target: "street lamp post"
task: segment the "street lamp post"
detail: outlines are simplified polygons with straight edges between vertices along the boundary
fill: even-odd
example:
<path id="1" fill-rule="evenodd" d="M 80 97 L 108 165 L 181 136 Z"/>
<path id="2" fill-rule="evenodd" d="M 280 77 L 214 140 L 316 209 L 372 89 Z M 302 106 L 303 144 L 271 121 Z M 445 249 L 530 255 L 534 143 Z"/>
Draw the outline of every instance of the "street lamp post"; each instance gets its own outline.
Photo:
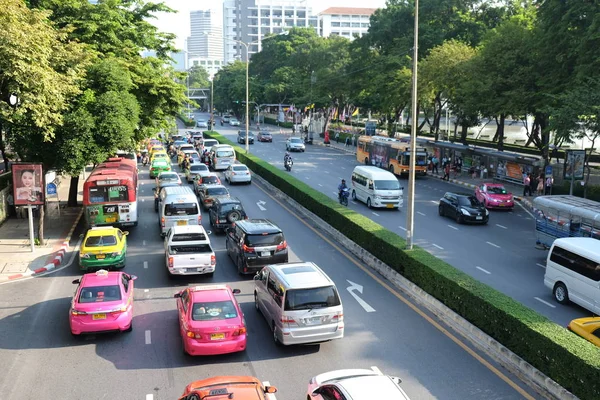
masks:
<path id="1" fill-rule="evenodd" d="M 213 78 L 211 80 L 211 103 L 210 107 L 211 123 L 211 130 L 213 129 L 215 124 L 214 117 L 214 102 L 213 104 L 214 95 L 213 91 L 214 85 L 214 75 Z"/>
<path id="2" fill-rule="evenodd" d="M 412 115 L 409 168 L 408 191 L 407 220 L 407 250 L 412 250 L 414 238 L 414 217 L 415 183 L 416 151 L 416 138 L 418 124 L 417 101 L 417 81 L 418 47 L 418 0 L 415 0 L 414 23 L 413 67 L 412 86 L 412 102 L 411 111 Z"/>

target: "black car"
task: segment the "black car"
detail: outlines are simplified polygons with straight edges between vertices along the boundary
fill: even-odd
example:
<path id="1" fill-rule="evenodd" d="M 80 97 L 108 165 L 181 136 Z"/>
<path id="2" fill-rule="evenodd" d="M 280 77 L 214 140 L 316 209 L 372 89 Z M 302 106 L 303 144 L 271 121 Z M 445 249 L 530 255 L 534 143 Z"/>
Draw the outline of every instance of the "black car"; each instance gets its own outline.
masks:
<path id="1" fill-rule="evenodd" d="M 266 219 L 248 219 L 236 222 L 232 227 L 227 229 L 226 244 L 227 253 L 236 265 L 237 269 L 240 274 L 251 274 L 257 272 L 265 265 L 277 263 L 288 263 L 288 249 L 284 234 L 280 228 L 272 222 Z"/>
<path id="2" fill-rule="evenodd" d="M 244 144 L 246 143 L 246 131 L 244 130 L 240 130 L 238 133 L 237 143 Z M 249 132 L 248 139 L 248 143 L 250 144 L 254 144 L 254 136 L 253 132 Z"/>
<path id="3" fill-rule="evenodd" d="M 489 213 L 485 207 L 474 195 L 465 193 L 456 193 L 448 192 L 440 199 L 439 208 L 439 216 L 447 216 L 455 219 L 457 223 L 476 223 L 487 224 L 489 219 Z"/>
<path id="4" fill-rule="evenodd" d="M 241 202 L 238 198 L 232 197 L 227 198 L 223 197 L 218 197 L 214 200 L 213 204 L 209 210 L 209 214 L 210 224 L 215 233 L 222 232 L 227 228 L 231 227 L 235 222 L 246 219 L 248 218 Z"/>

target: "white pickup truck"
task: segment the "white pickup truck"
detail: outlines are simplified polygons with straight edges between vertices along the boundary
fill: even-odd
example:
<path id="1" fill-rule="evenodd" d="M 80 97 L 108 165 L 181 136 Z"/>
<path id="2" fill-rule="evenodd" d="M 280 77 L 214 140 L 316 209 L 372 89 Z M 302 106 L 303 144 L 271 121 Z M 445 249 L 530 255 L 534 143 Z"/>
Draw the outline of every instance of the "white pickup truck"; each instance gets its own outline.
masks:
<path id="1" fill-rule="evenodd" d="M 211 246 L 206 232 L 202 226 L 198 225 L 187 225 L 185 226 L 174 226 L 168 230 L 164 240 L 165 252 L 165 259 L 168 272 L 172 275 L 183 275 L 202 274 L 213 275 L 216 267 L 216 258 Z"/>

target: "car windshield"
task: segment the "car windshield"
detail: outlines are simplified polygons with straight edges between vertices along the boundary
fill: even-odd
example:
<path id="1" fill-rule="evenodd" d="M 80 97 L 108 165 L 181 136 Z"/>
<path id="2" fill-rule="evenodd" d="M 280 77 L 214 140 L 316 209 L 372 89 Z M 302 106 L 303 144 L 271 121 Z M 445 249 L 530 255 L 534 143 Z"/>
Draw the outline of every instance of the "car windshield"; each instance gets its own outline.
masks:
<path id="1" fill-rule="evenodd" d="M 234 155 L 234 154 L 233 150 L 222 150 L 216 152 L 217 157 L 233 157 Z"/>
<path id="2" fill-rule="evenodd" d="M 108 236 L 91 236 L 87 238 L 84 246 L 87 247 L 96 247 L 113 246 L 117 244 L 117 240 L 115 236 L 111 235 L 106 235 Z"/>
<path id="3" fill-rule="evenodd" d="M 290 139 L 291 143 L 302 143 L 302 140 L 297 138 L 294 138 Z"/>
<path id="4" fill-rule="evenodd" d="M 375 180 L 374 183 L 374 188 L 377 190 L 400 190 L 400 186 L 399 181 L 395 180 Z"/>
<path id="5" fill-rule="evenodd" d="M 197 172 L 204 171 L 208 170 L 208 167 L 204 164 L 193 164 L 195 165 L 191 165 L 190 170 L 192 172 Z"/>
<path id="6" fill-rule="evenodd" d="M 207 188 L 207 194 L 210 195 L 214 196 L 217 195 L 225 195 L 229 194 L 226 188 L 222 187 L 211 187 Z"/>
<path id="7" fill-rule="evenodd" d="M 218 178 L 215 176 L 207 176 L 202 178 L 202 183 L 205 184 L 209 184 L 218 183 Z"/>
<path id="8" fill-rule="evenodd" d="M 459 196 L 458 199 L 459 204 L 462 206 L 472 207 L 476 207 L 480 205 L 480 203 L 475 196 Z"/>
<path id="9" fill-rule="evenodd" d="M 116 301 L 121 300 L 121 292 L 119 286 L 115 285 L 109 285 L 103 286 L 82 287 L 79 298 L 79 303 L 105 302 L 112 301 Z"/>
<path id="10" fill-rule="evenodd" d="M 496 186 L 498 187 L 489 187 L 487 188 L 487 192 L 493 194 L 506 194 L 507 192 L 505 188 L 501 186 Z"/>
<path id="11" fill-rule="evenodd" d="M 165 205 L 165 216 L 192 215 L 198 215 L 198 208 L 196 203 L 172 203 Z"/>
<path id="12" fill-rule="evenodd" d="M 264 137 L 271 136 L 271 134 L 266 132 L 261 132 L 261 134 L 260 132 L 261 136 L 266 136 Z"/>
<path id="13" fill-rule="evenodd" d="M 192 309 L 192 320 L 197 321 L 205 321 L 229 319 L 236 318 L 238 315 L 236 308 L 231 300 L 226 301 L 212 302 L 202 302 L 194 303 Z"/>
<path id="14" fill-rule="evenodd" d="M 204 146 L 209 147 L 211 147 L 218 144 L 218 141 L 216 140 L 210 139 L 206 139 L 208 140 L 204 140 Z"/>
<path id="15" fill-rule="evenodd" d="M 154 167 L 167 167 L 167 162 L 163 161 L 154 161 L 152 165 Z"/>
<path id="16" fill-rule="evenodd" d="M 234 166 L 231 168 L 235 171 L 245 171 L 248 169 L 244 166 Z"/>
<path id="17" fill-rule="evenodd" d="M 274 246 L 282 244 L 284 240 L 283 234 L 279 232 L 280 233 L 272 233 L 254 234 L 246 235 L 246 245 L 251 247 L 258 246 Z"/>
<path id="18" fill-rule="evenodd" d="M 284 308 L 286 311 L 297 310 L 304 310 L 317 308 L 332 307 L 341 305 L 338 293 L 334 286 L 302 289 L 291 289 L 286 291 Z"/>
<path id="19" fill-rule="evenodd" d="M 179 179 L 178 175 L 174 173 L 170 174 L 161 174 L 158 179 L 162 182 L 163 181 L 178 181 Z"/>
<path id="20" fill-rule="evenodd" d="M 233 203 L 226 203 L 221 205 L 221 213 L 224 214 L 225 214 L 231 211 L 242 211 L 243 209 L 241 204 Z"/>

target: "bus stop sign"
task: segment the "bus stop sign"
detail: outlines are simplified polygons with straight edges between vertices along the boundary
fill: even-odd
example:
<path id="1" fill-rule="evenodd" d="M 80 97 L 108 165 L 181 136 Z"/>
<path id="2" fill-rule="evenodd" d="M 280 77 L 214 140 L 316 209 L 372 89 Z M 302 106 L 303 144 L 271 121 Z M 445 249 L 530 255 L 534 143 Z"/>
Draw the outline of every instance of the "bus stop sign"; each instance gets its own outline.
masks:
<path id="1" fill-rule="evenodd" d="M 47 186 L 47 194 L 50 195 L 55 195 L 57 192 L 57 188 L 56 184 L 52 183 L 48 183 Z"/>
<path id="2" fill-rule="evenodd" d="M 551 165 L 547 165 L 545 168 L 545 176 L 552 176 L 553 170 Z"/>

